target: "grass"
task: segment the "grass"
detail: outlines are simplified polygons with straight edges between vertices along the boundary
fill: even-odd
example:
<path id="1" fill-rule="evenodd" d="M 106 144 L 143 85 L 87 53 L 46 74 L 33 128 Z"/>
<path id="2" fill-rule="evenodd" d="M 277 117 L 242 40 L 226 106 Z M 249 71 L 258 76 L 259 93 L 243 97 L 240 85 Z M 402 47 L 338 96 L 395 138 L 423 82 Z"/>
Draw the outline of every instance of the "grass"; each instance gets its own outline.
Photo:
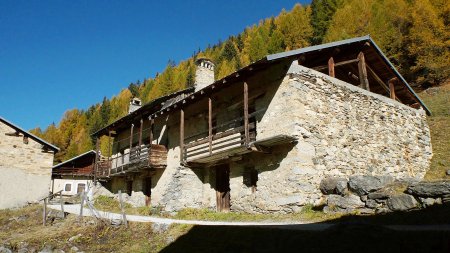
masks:
<path id="1" fill-rule="evenodd" d="M 330 219 L 337 218 L 341 216 L 340 214 L 326 214 L 319 210 L 317 210 L 311 205 L 307 205 L 303 207 L 301 212 L 289 214 L 254 214 L 248 213 L 230 212 L 226 213 L 213 211 L 214 210 L 205 209 L 185 208 L 176 213 L 173 218 L 179 219 L 190 220 L 224 221 L 265 221 L 269 222 L 278 221 L 322 221 Z"/>
<path id="2" fill-rule="evenodd" d="M 42 250 L 45 246 L 71 252 L 71 247 L 76 246 L 80 251 L 89 252 L 158 252 L 171 242 L 166 240 L 168 237 L 175 239 L 186 232 L 190 228 L 180 228 L 175 226 L 162 233 L 154 233 L 152 229 L 152 224 L 148 223 L 129 223 L 129 227 L 127 230 L 124 226 L 114 227 L 91 218 L 85 217 L 80 221 L 76 215 L 69 215 L 63 220 L 56 219 L 48 225 L 44 227 L 42 224 L 42 206 L 38 205 L 32 205 L 23 208 L 12 210 L 0 210 L 0 246 L 5 245 L 10 248 L 16 253 L 25 242 L 30 252 Z M 76 240 L 69 242 L 69 237 L 78 236 Z"/>
<path id="3" fill-rule="evenodd" d="M 427 180 L 434 180 L 446 178 L 450 178 L 444 173 L 450 169 L 450 81 L 437 88 L 433 88 L 433 92 L 427 91 L 422 91 L 419 95 L 432 112 L 432 116 L 428 116 L 428 122 L 430 127 L 433 152 L 430 169 L 424 178 Z"/>

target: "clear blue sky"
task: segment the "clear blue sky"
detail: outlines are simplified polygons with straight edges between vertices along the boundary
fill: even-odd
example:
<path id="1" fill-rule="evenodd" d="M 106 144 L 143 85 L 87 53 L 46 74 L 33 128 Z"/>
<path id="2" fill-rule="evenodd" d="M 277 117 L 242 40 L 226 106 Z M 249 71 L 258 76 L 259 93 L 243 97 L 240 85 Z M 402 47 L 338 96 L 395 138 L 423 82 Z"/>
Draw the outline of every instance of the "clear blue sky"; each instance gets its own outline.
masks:
<path id="1" fill-rule="evenodd" d="M 117 94 L 131 82 L 154 76 L 156 72 L 162 72 L 169 59 L 178 62 L 191 56 L 196 50 L 240 32 L 246 27 L 257 23 L 260 19 L 278 15 L 283 8 L 291 9 L 297 1 L 286 0 L 216 1 L 157 1 L 100 1 L 14 1 L 0 0 L 0 115 L 26 129 L 30 129 L 38 126 L 43 129 L 53 122 L 58 123 L 66 110 L 74 108 L 85 109 L 91 105 L 100 102 L 104 96 L 109 98 Z"/>

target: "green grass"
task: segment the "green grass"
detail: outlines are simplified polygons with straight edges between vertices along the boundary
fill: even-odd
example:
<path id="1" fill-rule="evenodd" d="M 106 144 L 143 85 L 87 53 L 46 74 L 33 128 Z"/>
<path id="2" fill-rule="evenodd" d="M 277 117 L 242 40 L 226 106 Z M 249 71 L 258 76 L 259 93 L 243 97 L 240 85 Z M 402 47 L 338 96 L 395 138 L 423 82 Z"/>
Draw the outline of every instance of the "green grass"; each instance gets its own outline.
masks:
<path id="1" fill-rule="evenodd" d="M 444 173 L 450 169 L 450 83 L 447 83 L 437 88 L 434 88 L 434 92 L 421 92 L 419 95 L 432 112 L 432 116 L 428 116 L 428 123 L 430 127 L 433 153 L 430 169 L 424 178 L 427 180 L 434 180 L 446 178 L 450 178 Z"/>

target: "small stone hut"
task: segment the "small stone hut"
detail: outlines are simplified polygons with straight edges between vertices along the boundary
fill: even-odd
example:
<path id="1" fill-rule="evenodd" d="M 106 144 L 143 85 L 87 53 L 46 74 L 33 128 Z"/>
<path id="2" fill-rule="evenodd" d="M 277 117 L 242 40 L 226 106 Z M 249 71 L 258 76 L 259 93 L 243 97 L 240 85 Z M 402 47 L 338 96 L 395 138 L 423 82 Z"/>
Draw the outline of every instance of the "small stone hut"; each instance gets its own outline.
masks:
<path id="1" fill-rule="evenodd" d="M 24 130 L 16 125 L 0 117 L 0 171 L 1 175 L 0 180 L 0 209 L 10 208 L 22 206 L 30 202 L 35 202 L 49 194 L 50 189 L 52 168 L 54 155 L 59 149 L 55 146 Z"/>
<path id="2" fill-rule="evenodd" d="M 348 177 L 352 175 L 389 175 L 395 178 L 410 178 L 421 179 L 427 171 L 432 155 L 429 130 L 425 115 L 431 113 L 369 36 L 365 36 L 267 56 L 219 80 L 214 80 L 214 64 L 205 58 L 197 60 L 196 86 L 159 98 L 139 108 L 95 133 L 95 137 L 108 136 L 110 151 L 105 160 L 96 159 L 95 180 L 102 181 L 113 192 L 121 191 L 145 196 L 147 204 L 161 207 L 168 211 L 175 211 L 185 208 L 208 208 L 220 211 L 230 210 L 257 213 L 279 212 L 284 213 L 295 212 L 307 204 L 320 204 L 323 198 L 319 185 L 322 179 L 329 176 Z"/>

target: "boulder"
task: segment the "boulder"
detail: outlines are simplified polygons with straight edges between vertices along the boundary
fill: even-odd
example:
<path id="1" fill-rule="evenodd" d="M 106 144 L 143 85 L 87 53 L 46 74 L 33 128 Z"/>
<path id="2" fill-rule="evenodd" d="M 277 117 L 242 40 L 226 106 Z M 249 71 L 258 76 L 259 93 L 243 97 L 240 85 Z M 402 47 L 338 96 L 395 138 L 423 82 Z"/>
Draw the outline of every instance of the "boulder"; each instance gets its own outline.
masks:
<path id="1" fill-rule="evenodd" d="M 395 193 L 392 189 L 388 188 L 383 188 L 373 192 L 369 193 L 367 196 L 368 199 L 373 199 L 371 200 L 380 199 L 386 199 L 395 194 Z"/>
<path id="2" fill-rule="evenodd" d="M 419 196 L 419 199 L 423 207 L 426 207 L 424 208 L 431 206 L 435 204 L 442 204 L 442 199 L 440 198 L 435 199 L 433 198 L 420 198 Z"/>
<path id="3" fill-rule="evenodd" d="M 97 183 L 92 189 L 92 194 L 94 198 L 100 196 L 114 197 L 115 195 L 109 191 L 109 190 L 104 187 L 99 183 Z"/>
<path id="4" fill-rule="evenodd" d="M 401 195 L 391 196 L 387 201 L 387 205 L 391 211 L 404 211 L 412 209 L 417 207 L 418 203 L 414 197 L 410 195 L 406 194 L 399 194 Z"/>
<path id="5" fill-rule="evenodd" d="M 380 189 L 393 182 L 394 181 L 392 177 L 390 176 L 378 176 L 360 175 L 356 175 L 358 176 L 354 176 L 350 177 L 349 182 L 349 186 L 350 190 L 360 196 L 368 194 L 368 193 L 376 191 Z"/>
<path id="6" fill-rule="evenodd" d="M 321 190 L 323 194 L 338 194 L 342 195 L 346 193 L 347 189 L 347 179 L 343 178 L 334 177 L 330 177 L 322 180 L 320 184 L 320 190 Z"/>
<path id="7" fill-rule="evenodd" d="M 341 209 L 350 210 L 360 208 L 365 206 L 365 203 L 361 201 L 359 197 L 355 195 L 351 194 L 346 196 L 335 195 L 331 195 L 327 196 L 327 205 L 331 207 L 337 207 Z"/>
<path id="8" fill-rule="evenodd" d="M 6 247 L 2 246 L 0 246 L 0 253 L 12 253 L 12 250 Z"/>
<path id="9" fill-rule="evenodd" d="M 372 199 L 368 199 L 365 203 L 366 207 L 373 209 L 374 209 L 378 208 L 382 206 L 382 204 L 376 202 L 376 201 Z"/>
<path id="10" fill-rule="evenodd" d="M 131 195 L 126 202 L 127 203 L 134 207 L 140 207 L 145 206 L 145 204 L 146 196 L 142 193 L 144 192 L 138 191 L 140 192 L 135 192 L 133 191 Z"/>
<path id="11" fill-rule="evenodd" d="M 446 171 L 446 175 L 450 176 L 450 169 Z"/>
<path id="12" fill-rule="evenodd" d="M 450 181 L 439 181 L 437 182 L 421 182 L 410 185 L 407 189 L 407 192 L 415 196 L 426 198 L 429 197 L 433 198 L 440 197 L 444 195 L 450 195 Z"/>

